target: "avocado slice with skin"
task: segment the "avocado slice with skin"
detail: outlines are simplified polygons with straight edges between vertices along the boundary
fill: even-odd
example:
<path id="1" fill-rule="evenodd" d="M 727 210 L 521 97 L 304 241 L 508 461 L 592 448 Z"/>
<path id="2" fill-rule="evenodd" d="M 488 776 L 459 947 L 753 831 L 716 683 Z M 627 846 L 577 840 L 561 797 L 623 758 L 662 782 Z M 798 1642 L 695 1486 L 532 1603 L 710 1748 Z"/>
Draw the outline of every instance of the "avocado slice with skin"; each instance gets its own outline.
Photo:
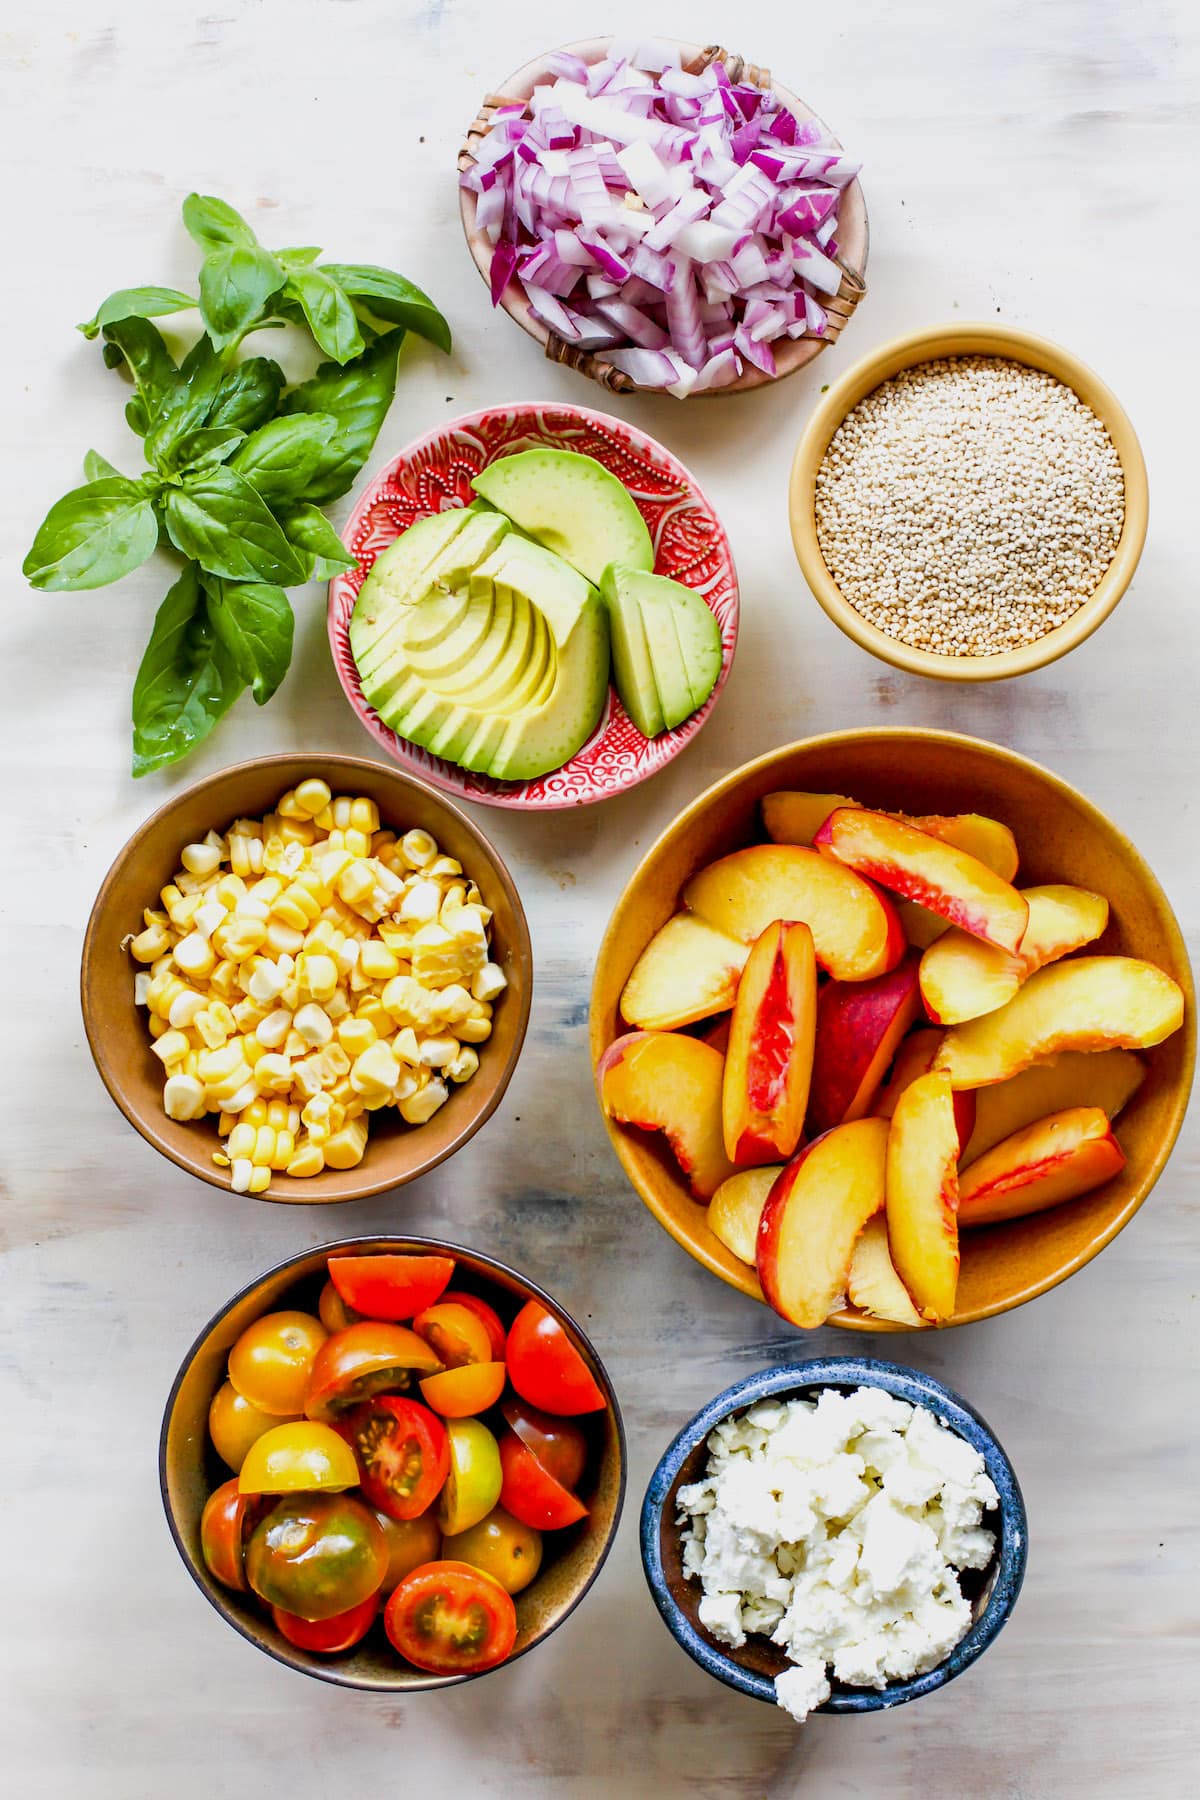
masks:
<path id="1" fill-rule="evenodd" d="M 623 571 L 621 565 L 609 564 L 601 580 L 601 590 L 608 612 L 611 634 L 614 681 L 623 705 L 636 726 L 648 738 L 656 736 L 666 728 L 650 658 L 645 626 L 640 607 L 622 580 Z"/>
<path id="2" fill-rule="evenodd" d="M 593 584 L 598 584 L 609 562 L 649 571 L 653 568 L 654 554 L 649 532 L 630 493 L 620 480 L 593 458 L 573 452 L 541 447 L 507 456 L 485 467 L 472 480 L 474 491 L 510 518 L 523 532 L 573 566 Z"/>
<path id="3" fill-rule="evenodd" d="M 660 603 L 636 601 L 643 623 L 664 729 L 671 730 L 689 716 L 695 709 L 682 652 L 669 609 Z"/>
<path id="4" fill-rule="evenodd" d="M 666 726 L 675 726 L 706 702 L 720 675 L 723 654 L 719 624 L 701 594 L 673 580 L 640 570 L 614 569 L 606 572 L 606 581 L 639 608 L 645 626 L 652 670 Z"/>
<path id="5" fill-rule="evenodd" d="M 608 693 L 610 656 L 607 612 L 597 591 L 590 587 L 566 635 L 553 626 L 557 652 L 557 672 L 551 692 L 541 706 L 519 713 L 511 720 L 498 750 L 489 762 L 487 772 L 500 780 L 528 780 L 557 768 L 574 756 L 596 729 Z"/>
<path id="6" fill-rule="evenodd" d="M 426 682 L 432 678 L 440 683 L 451 680 L 457 670 L 471 661 L 486 644 L 491 627 L 495 598 L 490 583 L 467 589 L 467 605 L 461 609 L 461 616 L 442 643 L 434 650 L 416 654 L 408 647 L 392 649 L 360 679 L 364 696 L 381 716 L 410 677 Z M 438 596 L 449 605 L 454 605 L 459 596 Z"/>

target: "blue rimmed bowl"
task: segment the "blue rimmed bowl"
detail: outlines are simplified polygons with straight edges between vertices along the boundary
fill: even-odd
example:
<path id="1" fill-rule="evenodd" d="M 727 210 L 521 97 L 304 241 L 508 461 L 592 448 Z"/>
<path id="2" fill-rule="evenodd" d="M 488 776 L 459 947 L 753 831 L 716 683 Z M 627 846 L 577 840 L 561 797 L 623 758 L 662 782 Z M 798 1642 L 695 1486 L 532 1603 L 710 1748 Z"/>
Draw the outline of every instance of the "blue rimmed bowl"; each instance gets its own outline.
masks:
<path id="1" fill-rule="evenodd" d="M 1010 1617 L 1023 1582 L 1027 1553 L 1027 1523 L 1024 1503 L 1013 1467 L 990 1427 L 964 1400 L 930 1374 L 891 1363 L 851 1357 L 807 1360 L 764 1370 L 726 1389 L 690 1420 L 667 1449 L 651 1478 L 643 1503 L 640 1525 L 643 1566 L 652 1597 L 676 1642 L 707 1672 L 741 1693 L 775 1704 L 774 1677 L 790 1665 L 782 1651 L 765 1637 L 752 1635 L 737 1652 L 723 1645 L 699 1624 L 697 1610 L 703 1588 L 682 1573 L 682 1532 L 676 1521 L 678 1490 L 700 1478 L 707 1459 L 706 1439 L 717 1424 L 766 1398 L 808 1398 L 827 1388 L 847 1390 L 870 1385 L 928 1410 L 980 1452 L 999 1495 L 999 1507 L 985 1515 L 984 1524 L 997 1534 L 996 1550 L 986 1570 L 965 1573 L 963 1585 L 972 1600 L 973 1624 L 948 1657 L 933 1670 L 880 1690 L 852 1687 L 831 1680 L 832 1694 L 820 1711 L 861 1714 L 897 1706 L 943 1686 L 980 1658 Z"/>

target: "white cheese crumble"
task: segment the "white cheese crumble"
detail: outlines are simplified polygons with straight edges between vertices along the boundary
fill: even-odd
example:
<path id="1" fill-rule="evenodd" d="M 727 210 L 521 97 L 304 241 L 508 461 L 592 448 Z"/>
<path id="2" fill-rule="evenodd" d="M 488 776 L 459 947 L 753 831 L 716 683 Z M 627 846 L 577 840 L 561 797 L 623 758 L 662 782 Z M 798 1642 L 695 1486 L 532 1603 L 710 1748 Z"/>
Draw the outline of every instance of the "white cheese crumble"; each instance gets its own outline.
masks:
<path id="1" fill-rule="evenodd" d="M 736 1650 L 751 1632 L 768 1635 L 794 1665 L 775 1678 L 776 1700 L 799 1722 L 830 1696 L 829 1671 L 844 1684 L 880 1689 L 938 1666 L 967 1631 L 973 1614 L 959 1587 L 958 1571 L 985 1568 L 994 1553 L 995 1535 L 981 1525 L 984 1510 L 996 1508 L 999 1498 L 980 1453 L 928 1411 L 871 1386 L 848 1393 L 826 1388 L 816 1399 L 768 1399 L 716 1426 L 707 1439 L 709 1459 L 703 1478 L 678 1493 L 684 1574 L 702 1583 L 699 1622 L 716 1638 Z"/>

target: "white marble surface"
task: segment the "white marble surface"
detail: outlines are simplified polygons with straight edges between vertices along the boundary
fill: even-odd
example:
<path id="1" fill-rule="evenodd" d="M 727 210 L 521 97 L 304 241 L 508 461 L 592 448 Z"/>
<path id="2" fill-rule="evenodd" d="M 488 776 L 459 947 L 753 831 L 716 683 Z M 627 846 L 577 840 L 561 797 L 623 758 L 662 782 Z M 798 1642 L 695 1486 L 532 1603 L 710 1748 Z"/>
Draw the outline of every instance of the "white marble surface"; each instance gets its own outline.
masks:
<path id="1" fill-rule="evenodd" d="M 708 781 L 758 751 L 818 729 L 884 721 L 949 725 L 1018 746 L 1078 783 L 1133 833 L 1194 935 L 1197 927 L 1194 242 L 1184 227 L 1193 196 L 1200 17 L 1184 0 L 1064 0 L 1034 9 L 1015 0 L 860 0 L 816 14 L 774 0 L 749 11 L 613 0 L 597 12 L 542 0 L 230 0 L 210 9 L 176 0 L 8 8 L 0 34 L 5 243 L 1 519 L 6 595 L 0 724 L 4 801 L 0 1418 L 0 1761 L 6 1791 L 34 1800 L 432 1792 L 457 1796 L 785 1796 L 1177 1796 L 1189 1785 L 1197 1690 L 1196 1132 L 1188 1130 L 1149 1205 L 1101 1259 L 1057 1292 L 991 1324 L 894 1346 L 967 1393 L 1008 1443 L 1031 1508 L 1030 1576 L 1013 1622 L 980 1667 L 944 1692 L 885 1718 L 789 1721 L 714 1684 L 672 1645 L 644 1592 L 636 1546 L 636 1509 L 653 1461 L 678 1424 L 733 1377 L 806 1350 L 862 1347 L 838 1333 L 799 1337 L 691 1264 L 626 1189 L 592 1102 L 584 1026 L 592 954 L 615 895 L 649 839 Z M 127 774 L 127 695 L 163 575 L 153 568 L 94 596 L 31 596 L 18 564 L 44 506 L 75 481 L 84 448 L 130 458 L 115 379 L 71 328 L 113 287 L 192 275 L 177 205 L 191 187 L 228 196 L 277 241 L 400 266 L 439 298 L 457 333 L 451 361 L 413 344 L 377 457 L 458 410 L 518 397 L 597 398 L 491 312 L 459 237 L 452 167 L 460 132 L 484 90 L 539 48 L 599 27 L 733 38 L 818 106 L 865 161 L 873 240 L 870 296 L 838 349 L 777 392 L 695 406 L 641 399 L 627 413 L 683 454 L 723 510 L 743 576 L 743 642 L 723 701 L 701 739 L 659 780 L 575 818 L 482 817 L 511 862 L 532 916 L 538 983 L 527 1050 L 502 1112 L 463 1155 L 414 1190 L 319 1216 L 222 1197 L 170 1167 L 126 1128 L 92 1072 L 76 1008 L 79 938 L 96 885 L 129 831 L 174 786 L 249 753 L 307 746 L 370 753 L 329 668 L 320 590 L 299 595 L 298 656 L 285 688 L 263 713 L 244 700 L 202 753 L 175 773 L 133 785 Z M 484 1683 L 395 1704 L 305 1681 L 236 1640 L 183 1574 L 161 1518 L 154 1465 L 160 1412 L 176 1364 L 201 1322 L 250 1275 L 305 1243 L 394 1224 L 456 1235 L 501 1252 L 550 1285 L 587 1322 L 623 1396 L 631 1453 L 629 1505 L 617 1549 L 590 1600 L 545 1648 Z M 1060 665 L 1018 683 L 963 692 L 887 673 L 839 635 L 803 590 L 788 543 L 783 490 L 792 445 L 821 383 L 889 334 L 952 316 L 1002 317 L 1062 339 L 1110 380 L 1142 433 L 1154 493 L 1150 540 L 1132 592 L 1102 633 Z"/>

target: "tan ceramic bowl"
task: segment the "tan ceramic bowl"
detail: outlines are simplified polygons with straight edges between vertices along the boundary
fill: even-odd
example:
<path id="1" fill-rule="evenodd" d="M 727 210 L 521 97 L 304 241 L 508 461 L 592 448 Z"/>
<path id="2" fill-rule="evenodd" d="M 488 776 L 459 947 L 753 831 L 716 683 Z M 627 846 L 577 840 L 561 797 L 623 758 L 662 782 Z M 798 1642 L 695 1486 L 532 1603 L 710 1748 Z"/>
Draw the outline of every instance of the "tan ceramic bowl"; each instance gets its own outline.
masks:
<path id="1" fill-rule="evenodd" d="M 1019 675 L 1050 664 L 1082 642 L 1103 623 L 1128 588 L 1141 555 L 1148 523 L 1148 485 L 1144 459 L 1133 426 L 1115 396 L 1091 369 L 1059 346 L 1010 326 L 984 323 L 931 327 L 886 343 L 847 370 L 820 400 L 803 433 L 795 453 L 789 485 L 789 511 L 793 545 L 806 581 L 824 611 L 849 637 L 877 657 L 911 673 L 950 681 L 988 681 Z M 1125 519 L 1114 557 L 1093 594 L 1060 626 L 1022 648 L 984 657 L 941 655 L 907 646 L 872 625 L 845 599 L 826 565 L 818 541 L 815 519 L 815 483 L 826 449 L 847 414 L 871 391 L 902 370 L 933 359 L 974 354 L 1005 358 L 1048 372 L 1070 387 L 1104 424 L 1120 457 L 1125 483 Z"/>
<path id="2" fill-rule="evenodd" d="M 187 1124 L 170 1120 L 162 1109 L 162 1067 L 151 1051 L 145 1016 L 133 1003 L 134 963 L 121 943 L 141 928 L 143 907 L 157 906 L 160 891 L 178 868 L 181 848 L 240 817 L 261 817 L 290 788 L 309 775 L 322 777 L 336 793 L 362 794 L 376 801 L 384 826 L 427 829 L 476 882 L 492 914 L 493 956 L 508 975 L 509 985 L 496 1003 L 494 1031 L 479 1049 L 479 1069 L 424 1126 L 408 1128 L 390 1108 L 373 1114 L 365 1157 L 356 1168 L 302 1179 L 275 1174 L 263 1200 L 316 1204 L 357 1199 L 403 1185 L 433 1168 L 471 1138 L 497 1108 L 516 1065 L 528 1021 L 532 984 L 532 953 L 524 911 L 511 876 L 497 852 L 465 813 L 419 778 L 360 757 L 314 754 L 263 757 L 217 772 L 172 797 L 138 829 L 115 860 L 98 893 L 84 938 L 80 996 L 88 1040 L 99 1073 L 113 1099 L 142 1137 L 180 1167 L 219 1188 L 230 1189 L 229 1171 L 211 1162 L 219 1143 L 214 1116 Z"/>
<path id="3" fill-rule="evenodd" d="M 589 1443 L 588 1462 L 578 1492 L 590 1510 L 578 1526 L 544 1534 L 544 1560 L 537 1579 L 516 1599 L 518 1634 L 511 1662 L 548 1636 L 576 1607 L 594 1581 L 615 1538 L 625 1489 L 625 1440 L 615 1389 L 595 1350 L 573 1319 L 553 1298 L 522 1275 L 487 1256 L 443 1240 L 414 1237 L 365 1237 L 342 1240 L 303 1252 L 257 1278 L 212 1319 L 189 1350 L 166 1403 L 159 1448 L 160 1488 L 170 1530 L 186 1569 L 216 1609 L 235 1630 L 281 1663 L 334 1684 L 400 1694 L 454 1685 L 479 1676 L 441 1676 L 417 1670 L 394 1654 L 378 1622 L 360 1645 L 344 1656 L 324 1657 L 299 1649 L 284 1639 L 252 1595 L 230 1591 L 212 1578 L 200 1550 L 200 1519 L 206 1497 L 231 1475 L 208 1442 L 207 1419 L 211 1399 L 224 1380 L 228 1352 L 245 1327 L 267 1312 L 287 1306 L 315 1312 L 329 1254 L 426 1252 L 452 1255 L 459 1266 L 452 1285 L 467 1285 L 494 1306 L 507 1325 L 528 1299 L 538 1300 L 566 1330 L 607 1399 L 608 1411 L 579 1417 Z"/>
<path id="4" fill-rule="evenodd" d="M 1085 1197 L 1038 1215 L 969 1234 L 965 1240 L 954 1325 L 1000 1314 L 1050 1289 L 1088 1262 L 1120 1231 L 1145 1199 L 1165 1165 L 1186 1111 L 1195 1060 L 1194 993 L 1186 948 L 1173 912 L 1151 870 L 1128 839 L 1088 800 L 1054 775 L 1012 751 L 954 733 L 899 728 L 831 733 L 778 749 L 734 771 L 688 806 L 646 854 L 618 902 L 598 955 L 592 995 L 590 1041 L 593 1064 L 624 1027 L 617 1010 L 624 983 L 647 942 L 675 909 L 682 886 L 696 869 L 745 844 L 764 840 L 758 804 L 766 793 L 783 788 L 849 793 L 871 806 L 918 813 L 978 811 L 1008 823 L 1019 841 L 1022 884 L 1070 881 L 1107 896 L 1111 909 L 1109 927 L 1093 950 L 1141 956 L 1163 967 L 1184 989 L 1187 1005 L 1184 1027 L 1145 1056 L 1148 1074 L 1136 1097 L 1120 1115 L 1117 1130 L 1128 1159 L 1122 1174 Z M 660 1137 L 608 1122 L 609 1135 L 628 1177 L 657 1220 L 697 1261 L 749 1296 L 763 1297 L 754 1272 L 730 1253 L 708 1228 L 705 1208 L 694 1200 Z M 830 1322 L 864 1332 L 900 1329 L 847 1308 Z"/>
<path id="5" fill-rule="evenodd" d="M 839 213 L 838 258 L 845 273 L 839 295 L 825 302 L 830 324 L 824 337 L 782 338 L 775 343 L 776 373 L 771 376 L 747 364 L 737 381 L 693 397 L 710 399 L 772 384 L 808 364 L 837 337 L 864 293 L 869 241 L 866 203 L 858 180 L 847 185 Z M 578 370 L 612 392 L 663 392 L 656 388 L 643 388 L 605 358 L 603 352 L 580 351 L 558 336 L 533 313 L 518 282 L 511 280 L 500 298 L 502 309 L 543 348 L 548 358 Z M 734 80 L 771 90 L 800 121 L 815 119 L 828 134 L 828 128 L 810 106 L 763 70 L 722 48 L 662 38 L 661 42 L 678 44 L 685 68 L 698 69 L 717 59 L 724 60 Z M 548 52 L 524 65 L 506 80 L 497 93 L 488 95 L 470 128 L 457 166 L 463 170 L 474 160 L 474 148 L 490 128 L 495 107 L 529 99 L 535 86 L 547 78 Z M 460 212 L 469 250 L 485 283 L 490 287 L 493 246 L 487 234 L 476 227 L 477 195 L 460 186 Z M 574 42 L 562 47 L 590 65 L 601 60 L 612 46 L 611 36 Z"/>

